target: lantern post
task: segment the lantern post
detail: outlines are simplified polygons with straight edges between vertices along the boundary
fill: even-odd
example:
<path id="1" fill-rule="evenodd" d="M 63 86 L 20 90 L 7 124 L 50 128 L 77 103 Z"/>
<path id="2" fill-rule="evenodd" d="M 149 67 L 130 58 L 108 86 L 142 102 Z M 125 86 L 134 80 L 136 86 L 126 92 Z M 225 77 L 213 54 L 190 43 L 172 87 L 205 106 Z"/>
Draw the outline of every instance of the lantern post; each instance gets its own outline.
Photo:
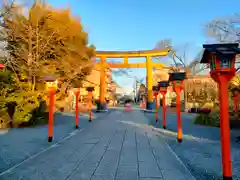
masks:
<path id="1" fill-rule="evenodd" d="M 49 91 L 49 111 L 48 128 L 48 142 L 52 142 L 53 138 L 53 134 L 54 118 L 54 105 L 55 107 L 54 99 L 56 88 L 56 84 L 53 82 L 56 82 L 56 78 L 52 77 L 46 77 L 45 80 L 47 83 L 47 87 Z"/>
<path id="2" fill-rule="evenodd" d="M 79 127 L 79 102 L 80 88 L 76 88 L 74 89 L 75 93 L 75 98 L 76 96 L 75 101 L 76 99 L 75 106 L 75 128 L 78 129 Z"/>
<path id="3" fill-rule="evenodd" d="M 169 81 L 160 81 L 159 83 L 158 81 L 159 90 L 162 96 L 162 103 L 163 101 L 162 106 L 162 111 L 163 125 L 163 129 L 166 129 L 166 95 L 169 84 Z"/>
<path id="4" fill-rule="evenodd" d="M 232 180 L 232 168 L 231 157 L 230 132 L 229 113 L 228 90 L 228 84 L 230 80 L 234 77 L 235 73 L 235 59 L 237 54 L 240 54 L 240 50 L 237 43 L 230 43 L 228 44 L 207 44 L 203 45 L 204 51 L 201 61 L 201 63 L 205 63 L 210 64 L 210 74 L 213 79 L 218 83 L 219 87 L 220 112 L 220 132 L 221 138 L 222 160 L 223 176 L 223 180 Z"/>
<path id="5" fill-rule="evenodd" d="M 93 121 L 92 120 L 92 95 L 93 97 L 92 92 L 94 91 L 94 87 L 87 87 L 86 90 L 88 91 L 89 103 L 89 122 Z"/>
<path id="6" fill-rule="evenodd" d="M 184 72 L 173 72 L 169 74 L 169 81 L 172 82 L 174 91 L 175 91 L 176 95 L 176 102 L 177 118 L 177 124 L 178 134 L 177 139 L 179 143 L 182 142 L 182 129 L 181 112 L 181 92 L 183 89 L 183 82 L 186 77 L 186 73 Z"/>
<path id="7" fill-rule="evenodd" d="M 158 121 L 158 97 L 157 99 L 159 92 L 159 87 L 157 86 L 153 86 L 152 89 L 153 89 L 153 93 L 155 98 L 155 108 L 156 110 L 155 115 L 155 119 L 157 123 Z"/>

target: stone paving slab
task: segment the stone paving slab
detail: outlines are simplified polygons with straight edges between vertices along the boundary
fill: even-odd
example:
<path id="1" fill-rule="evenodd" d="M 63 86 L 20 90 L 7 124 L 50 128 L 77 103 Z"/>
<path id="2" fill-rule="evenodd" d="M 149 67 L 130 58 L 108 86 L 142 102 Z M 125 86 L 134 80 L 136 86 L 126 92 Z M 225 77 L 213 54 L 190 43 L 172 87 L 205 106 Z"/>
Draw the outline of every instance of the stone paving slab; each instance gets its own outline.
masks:
<path id="1" fill-rule="evenodd" d="M 138 111 L 128 112 L 118 111 L 114 111 L 105 118 L 94 122 L 81 131 L 79 131 L 73 136 L 38 155 L 28 160 L 4 173 L 0 174 L 0 180 L 41 180 L 149 180 L 153 179 L 166 180 L 170 179 L 175 180 L 194 180 L 195 178 L 191 176 L 184 165 L 180 162 L 168 148 L 162 138 L 157 136 L 143 125 L 147 121 L 142 112 Z M 128 121 L 133 123 L 131 124 L 124 123 Z"/>

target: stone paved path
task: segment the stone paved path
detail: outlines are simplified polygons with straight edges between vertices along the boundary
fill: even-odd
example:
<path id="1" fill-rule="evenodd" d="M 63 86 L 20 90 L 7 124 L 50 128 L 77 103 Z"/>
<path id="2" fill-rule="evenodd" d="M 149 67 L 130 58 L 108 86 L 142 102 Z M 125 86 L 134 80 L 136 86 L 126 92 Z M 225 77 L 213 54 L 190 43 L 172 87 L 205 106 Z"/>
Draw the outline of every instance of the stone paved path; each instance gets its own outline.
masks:
<path id="1" fill-rule="evenodd" d="M 141 111 L 135 111 L 127 113 L 120 111 L 114 111 L 103 119 L 97 119 L 84 129 L 79 131 L 73 136 L 64 140 L 59 143 L 55 144 L 42 152 L 14 167 L 0 174 L 0 180 L 38 180 L 42 179 L 49 180 L 111 180 L 166 180 L 193 180 L 195 179 L 189 172 L 179 159 L 175 155 L 161 137 L 157 136 L 146 124 L 147 120 Z"/>
<path id="2" fill-rule="evenodd" d="M 47 138 L 48 126 L 44 125 L 33 128 L 29 128 L 11 129 L 7 132 L 3 134 L 0 134 L 0 175 L 4 171 L 21 162 L 31 156 L 51 146 L 51 144 L 47 142 Z M 54 121 L 54 132 L 53 143 L 60 141 L 65 138 L 70 136 L 75 133 L 75 119 L 74 114 L 63 115 L 61 114 L 56 114 Z M 88 117 L 84 116 L 80 116 L 79 121 L 80 129 L 85 128 L 89 126 Z M 95 114 L 96 118 L 103 118 L 109 114 L 107 113 L 103 113 L 99 114 Z"/>

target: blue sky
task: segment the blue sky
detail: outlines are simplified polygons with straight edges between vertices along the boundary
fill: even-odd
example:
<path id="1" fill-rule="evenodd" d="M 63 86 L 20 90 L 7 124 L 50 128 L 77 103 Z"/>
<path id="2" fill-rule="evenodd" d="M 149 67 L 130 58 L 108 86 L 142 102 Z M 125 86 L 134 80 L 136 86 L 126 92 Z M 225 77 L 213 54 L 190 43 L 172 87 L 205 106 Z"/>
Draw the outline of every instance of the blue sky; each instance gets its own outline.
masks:
<path id="1" fill-rule="evenodd" d="M 89 42 L 93 44 L 97 47 L 97 50 L 131 50 L 152 49 L 160 39 L 171 39 L 175 45 L 180 47 L 186 43 L 188 43 L 188 61 L 194 58 L 201 48 L 201 45 L 207 40 L 203 30 L 205 24 L 213 19 L 224 16 L 228 16 L 233 14 L 239 12 L 239 1 L 235 0 L 167 0 L 83 0 L 49 0 L 47 1 L 55 7 L 71 7 L 74 15 L 80 16 L 81 20 L 89 35 Z M 124 86 L 124 88 L 130 90 L 133 85 L 133 79 L 124 76 L 120 77 L 114 77 L 120 85 Z M 145 69 L 133 69 L 131 74 L 139 78 L 145 77 Z M 144 60 L 140 59 L 141 63 Z"/>

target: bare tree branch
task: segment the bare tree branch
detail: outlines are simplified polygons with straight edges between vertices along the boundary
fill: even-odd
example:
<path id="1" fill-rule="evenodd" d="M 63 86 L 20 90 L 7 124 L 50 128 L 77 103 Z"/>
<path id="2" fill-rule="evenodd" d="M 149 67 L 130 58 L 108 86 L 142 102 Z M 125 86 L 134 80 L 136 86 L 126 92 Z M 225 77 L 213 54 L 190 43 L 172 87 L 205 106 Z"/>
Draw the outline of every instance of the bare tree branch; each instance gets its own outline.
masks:
<path id="1" fill-rule="evenodd" d="M 220 42 L 235 42 L 239 43 L 240 41 L 240 26 L 239 28 L 240 22 L 240 15 L 238 14 L 233 15 L 235 16 L 229 16 L 224 18 L 220 18 L 213 20 L 207 24 L 205 26 L 205 31 L 207 36 L 213 38 L 215 41 Z"/>

